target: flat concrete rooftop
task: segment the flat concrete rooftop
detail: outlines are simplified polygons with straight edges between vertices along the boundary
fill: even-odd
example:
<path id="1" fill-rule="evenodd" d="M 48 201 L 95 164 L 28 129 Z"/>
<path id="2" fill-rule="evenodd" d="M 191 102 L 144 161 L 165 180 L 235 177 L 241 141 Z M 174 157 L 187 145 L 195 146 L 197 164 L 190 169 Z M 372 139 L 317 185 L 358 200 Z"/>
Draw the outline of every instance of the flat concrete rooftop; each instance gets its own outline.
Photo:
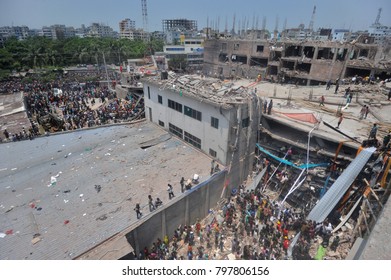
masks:
<path id="1" fill-rule="evenodd" d="M 202 76 L 194 74 L 190 75 L 178 75 L 169 71 L 167 79 L 163 79 L 159 76 L 151 76 L 143 79 L 143 81 L 159 85 L 160 89 L 169 89 L 178 92 L 183 95 L 188 96 L 210 103 L 220 106 L 224 108 L 229 108 L 231 104 L 246 103 L 252 91 L 247 88 L 248 87 L 256 82 L 247 79 L 231 80 L 222 80 L 217 78 Z"/>
<path id="2" fill-rule="evenodd" d="M 172 183 L 177 198 L 181 195 L 179 182 L 182 176 L 187 180 L 195 173 L 199 174 L 202 181 L 209 177 L 210 167 L 210 158 L 151 123 L 141 122 L 136 124 L 96 128 L 37 138 L 31 141 L 4 143 L 0 145 L 1 160 L 0 167 L 0 259 L 20 260 L 25 259 L 72 259 L 114 235 L 137 221 L 134 208 L 137 201 L 141 204 L 144 215 L 148 215 L 147 195 L 151 194 L 153 198 L 160 197 L 164 203 L 168 202 L 167 184 Z M 152 139 L 159 139 L 152 146 L 142 149 L 139 144 Z"/>

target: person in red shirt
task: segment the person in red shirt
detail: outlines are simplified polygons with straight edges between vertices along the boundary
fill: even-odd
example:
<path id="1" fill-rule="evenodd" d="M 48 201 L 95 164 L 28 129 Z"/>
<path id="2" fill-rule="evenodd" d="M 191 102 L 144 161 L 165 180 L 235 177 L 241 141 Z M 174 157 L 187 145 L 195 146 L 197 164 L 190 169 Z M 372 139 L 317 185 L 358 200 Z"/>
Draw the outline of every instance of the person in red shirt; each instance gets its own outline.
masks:
<path id="1" fill-rule="evenodd" d="M 283 246 L 283 248 L 285 252 L 286 254 L 289 247 L 290 243 L 288 237 L 284 237 Z"/>
<path id="2" fill-rule="evenodd" d="M 324 104 L 325 98 L 323 94 L 320 99 L 320 103 L 319 106 L 326 106 Z"/>

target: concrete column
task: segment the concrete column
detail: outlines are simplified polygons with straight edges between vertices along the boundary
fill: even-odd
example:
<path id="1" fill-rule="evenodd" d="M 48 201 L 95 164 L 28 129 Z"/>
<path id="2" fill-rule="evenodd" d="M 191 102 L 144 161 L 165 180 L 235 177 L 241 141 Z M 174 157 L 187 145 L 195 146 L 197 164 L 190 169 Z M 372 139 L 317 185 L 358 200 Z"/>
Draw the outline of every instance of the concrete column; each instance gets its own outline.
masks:
<path id="1" fill-rule="evenodd" d="M 335 50 L 334 55 L 332 60 L 334 64 L 335 60 L 336 62 L 338 52 L 338 48 L 335 48 Z"/>
<path id="2" fill-rule="evenodd" d="M 314 52 L 313 58 L 312 59 L 316 60 L 317 59 L 319 47 L 317 46 L 316 45 Z"/>

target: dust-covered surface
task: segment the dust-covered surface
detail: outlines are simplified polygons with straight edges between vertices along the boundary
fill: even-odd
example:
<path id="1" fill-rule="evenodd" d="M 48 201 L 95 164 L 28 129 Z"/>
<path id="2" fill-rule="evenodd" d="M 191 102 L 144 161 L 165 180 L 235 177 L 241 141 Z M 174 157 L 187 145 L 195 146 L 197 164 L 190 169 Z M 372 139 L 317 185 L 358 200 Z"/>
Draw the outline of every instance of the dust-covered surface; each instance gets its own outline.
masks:
<path id="1" fill-rule="evenodd" d="M 136 203 L 140 203 L 142 208 L 148 209 L 148 193 L 154 198 L 160 197 L 163 203 L 168 202 L 167 186 L 169 182 L 174 188 L 175 199 L 181 195 L 179 182 L 182 176 L 187 180 L 195 173 L 199 174 L 201 182 L 209 176 L 210 168 L 210 158 L 175 137 L 158 137 L 168 133 L 150 123 L 141 122 L 137 124 L 106 127 L 78 131 L 45 137 L 40 137 L 30 141 L 11 142 L 0 145 L 1 162 L 0 167 L 0 259 L 71 259 L 100 243 L 137 221 L 134 209 Z M 163 139 L 163 141 L 147 148 L 142 149 L 139 144 L 156 138 Z"/>

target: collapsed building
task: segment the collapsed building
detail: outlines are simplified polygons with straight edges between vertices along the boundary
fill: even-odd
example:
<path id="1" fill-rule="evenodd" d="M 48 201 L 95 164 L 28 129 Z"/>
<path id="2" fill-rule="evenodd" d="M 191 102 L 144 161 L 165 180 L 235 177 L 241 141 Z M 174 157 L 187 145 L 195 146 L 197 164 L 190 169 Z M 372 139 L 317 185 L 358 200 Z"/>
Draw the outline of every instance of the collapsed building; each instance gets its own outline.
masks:
<path id="1" fill-rule="evenodd" d="M 302 85 L 315 85 L 324 84 L 328 81 L 345 80 L 350 80 L 354 77 L 364 78 L 369 77 L 377 78 L 384 80 L 391 77 L 390 69 L 391 61 L 390 47 L 371 43 L 364 35 L 351 42 L 317 41 L 296 41 L 285 39 L 280 41 L 258 40 L 213 39 L 205 41 L 204 54 L 204 74 L 222 78 L 238 77 L 251 78 L 260 77 L 270 81 L 291 83 Z"/>
<path id="2" fill-rule="evenodd" d="M 246 179 L 252 170 L 257 132 L 260 121 L 260 109 L 261 103 L 253 88 L 242 82 L 227 81 L 195 75 L 189 75 L 179 76 L 171 72 L 162 72 L 161 76 L 148 77 L 143 80 L 146 118 L 215 159 L 224 166 L 229 166 L 230 171 L 228 180 L 230 188 L 240 184 Z"/>

